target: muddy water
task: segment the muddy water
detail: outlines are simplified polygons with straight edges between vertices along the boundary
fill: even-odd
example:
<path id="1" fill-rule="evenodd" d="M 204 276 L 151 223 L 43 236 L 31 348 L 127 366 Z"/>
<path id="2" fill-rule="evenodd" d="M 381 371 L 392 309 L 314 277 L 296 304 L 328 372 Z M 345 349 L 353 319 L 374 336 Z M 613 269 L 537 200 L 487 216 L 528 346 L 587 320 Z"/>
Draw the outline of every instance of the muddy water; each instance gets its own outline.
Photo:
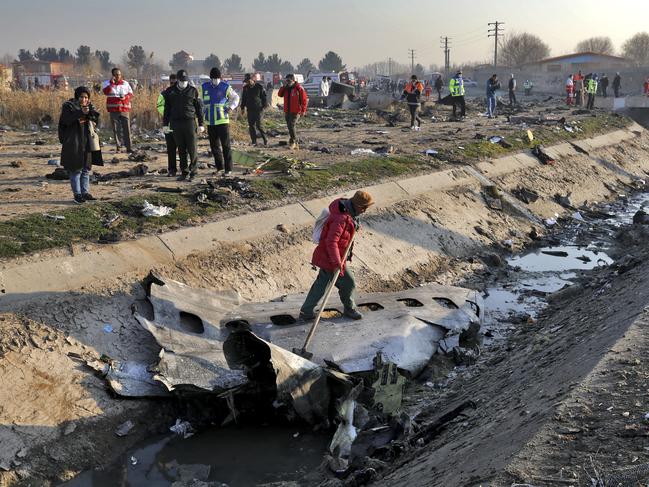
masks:
<path id="1" fill-rule="evenodd" d="M 303 428 L 289 428 L 276 426 L 256 427 L 241 427 L 215 428 L 184 439 L 178 436 L 153 438 L 125 454 L 112 466 L 101 471 L 86 472 L 63 485 L 67 487 L 129 487 L 134 486 L 167 487 L 180 478 L 187 465 L 206 465 L 210 467 L 208 477 L 202 480 L 225 483 L 230 487 L 246 487 L 266 483 L 297 480 L 320 465 L 331 435 L 327 433 L 314 433 Z"/>
<path id="2" fill-rule="evenodd" d="M 128 452 L 109 468 L 99 471 L 86 472 L 64 485 L 68 487 L 117 487 L 138 486 L 167 487 L 180 478 L 185 465 L 209 465 L 209 474 L 204 480 L 224 483 L 231 487 L 250 486 L 275 482 L 288 482 L 300 479 L 320 465 L 331 437 L 329 432 L 315 434 L 305 429 L 275 426 L 261 427 L 243 427 L 215 428 L 185 439 L 175 436 L 153 438 Z M 611 236 L 620 225 L 630 223 L 635 212 L 641 207 L 649 204 L 649 193 L 643 193 L 602 207 L 603 211 L 615 216 L 613 218 L 574 222 L 562 229 L 560 245 L 538 249 L 522 255 L 510 257 L 507 262 L 512 270 L 507 279 L 487 289 L 484 295 L 486 346 L 491 341 L 506 337 L 509 331 L 525 324 L 530 319 L 534 319 L 546 305 L 545 296 L 573 283 L 580 271 L 611 264 L 612 260 L 602 249 L 606 247 Z M 584 233 L 595 236 L 584 246 Z M 550 254 L 562 251 L 561 256 Z"/>

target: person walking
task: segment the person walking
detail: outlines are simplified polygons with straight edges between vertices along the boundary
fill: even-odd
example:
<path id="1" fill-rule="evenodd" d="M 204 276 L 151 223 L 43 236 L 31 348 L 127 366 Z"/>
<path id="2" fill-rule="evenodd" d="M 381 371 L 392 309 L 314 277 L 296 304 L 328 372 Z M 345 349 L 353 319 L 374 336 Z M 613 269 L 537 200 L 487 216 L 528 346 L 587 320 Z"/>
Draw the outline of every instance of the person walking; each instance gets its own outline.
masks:
<path id="1" fill-rule="evenodd" d="M 329 283 L 335 278 L 335 285 L 338 289 L 340 298 L 344 307 L 344 315 L 355 320 L 363 319 L 355 304 L 354 295 L 356 286 L 353 272 L 346 262 L 342 261 L 348 246 L 352 246 L 348 254 L 347 261 L 352 262 L 353 239 L 360 226 L 359 217 L 369 209 L 374 203 L 372 196 L 364 191 L 357 191 L 351 199 L 340 198 L 333 201 L 328 208 L 329 214 L 323 226 L 318 245 L 314 251 L 311 263 L 320 269 L 315 281 L 312 285 L 300 310 L 299 319 L 305 322 L 315 318 L 314 309 L 323 296 Z"/>
<path id="2" fill-rule="evenodd" d="M 453 109 L 453 115 L 457 120 L 457 107 L 459 106 L 461 111 L 460 113 L 460 117 L 464 118 L 466 115 L 465 91 L 463 78 L 462 77 L 462 72 L 458 71 L 454 77 L 450 80 L 449 84 L 449 88 L 452 99 Z"/>
<path id="3" fill-rule="evenodd" d="M 418 114 L 421 104 L 421 95 L 424 90 L 423 84 L 418 80 L 416 75 L 412 74 L 410 82 L 406 84 L 402 93 L 401 100 L 405 99 L 408 105 L 411 117 L 411 122 L 410 126 L 411 130 L 419 130 L 421 125 L 421 120 Z"/>
<path id="4" fill-rule="evenodd" d="M 211 151 L 218 171 L 224 171 L 223 176 L 230 176 L 233 170 L 229 125 L 230 121 L 229 114 L 239 106 L 239 97 L 235 90 L 226 82 L 221 79 L 221 71 L 214 66 L 210 71 L 210 81 L 203 83 L 201 87 L 201 97 L 204 108 L 204 118 L 207 124 L 208 135 Z"/>
<path id="5" fill-rule="evenodd" d="M 122 74 L 120 69 L 115 67 L 111 70 L 112 78 L 103 83 L 102 91 L 107 96 L 106 108 L 109 113 L 116 145 L 116 152 L 120 153 L 121 147 L 125 147 L 127 153 L 133 152 L 131 143 L 130 120 L 129 115 L 131 108 L 131 100 L 133 96 L 133 91 L 129 83 L 123 79 Z"/>
<path id="6" fill-rule="evenodd" d="M 604 73 L 601 77 L 600 81 L 601 93 L 604 98 L 607 98 L 608 94 L 607 95 L 607 91 L 609 84 L 609 80 L 608 76 Z"/>
<path id="7" fill-rule="evenodd" d="M 177 173 L 177 165 L 176 160 L 177 146 L 174 138 L 173 133 L 169 132 L 164 134 L 165 137 L 166 149 L 168 160 L 167 177 L 175 177 Z M 161 118 L 164 116 L 165 98 L 165 92 L 170 89 L 175 85 L 177 78 L 175 72 L 169 75 L 169 86 L 159 94 L 157 101 L 157 110 Z"/>
<path id="8" fill-rule="evenodd" d="M 566 93 L 566 102 L 568 106 L 572 106 L 574 103 L 574 86 L 573 75 L 569 75 L 566 81 L 565 87 Z"/>
<path id="9" fill-rule="evenodd" d="M 497 74 L 493 74 L 487 81 L 486 86 L 487 108 L 488 118 L 494 118 L 496 111 L 497 101 L 496 96 L 496 92 L 502 87 L 497 77 Z"/>
<path id="10" fill-rule="evenodd" d="M 179 152 L 181 175 L 176 179 L 180 181 L 187 180 L 191 182 L 196 175 L 198 162 L 197 153 L 197 143 L 198 133 L 202 134 L 205 130 L 202 103 L 197 89 L 189 84 L 189 77 L 187 71 L 180 69 L 177 73 L 177 80 L 174 86 L 165 91 L 165 98 L 163 118 L 164 133 L 172 133 Z"/>
<path id="11" fill-rule="evenodd" d="M 592 74 L 587 75 L 586 80 L 586 91 L 588 95 L 587 106 L 585 107 L 589 110 L 594 109 L 595 98 L 596 96 L 598 84 L 597 77 L 596 75 L 591 73 Z"/>
<path id="12" fill-rule="evenodd" d="M 306 115 L 308 103 L 308 97 L 306 92 L 302 86 L 296 81 L 294 74 L 286 74 L 285 83 L 279 90 L 278 95 L 284 98 L 284 112 L 289 134 L 289 147 L 292 149 L 299 149 L 296 131 L 297 122 L 300 116 Z"/>
<path id="13" fill-rule="evenodd" d="M 614 97 L 618 98 L 619 96 L 620 98 L 621 80 L 620 74 L 621 73 L 617 72 L 612 84 L 614 92 Z"/>
<path id="14" fill-rule="evenodd" d="M 424 94 L 427 102 L 428 101 L 429 101 L 432 94 L 432 90 L 433 90 L 431 82 L 432 81 L 426 80 L 424 84 Z"/>
<path id="15" fill-rule="evenodd" d="M 441 95 L 443 87 L 443 83 L 442 76 L 438 75 L 435 81 L 435 90 L 437 91 L 438 95 L 438 101 L 441 101 L 442 97 Z"/>
<path id="16" fill-rule="evenodd" d="M 510 77 L 508 84 L 508 88 L 509 102 L 510 107 L 512 107 L 517 104 L 516 95 L 515 93 L 517 88 L 517 82 L 515 77 L 513 73 L 512 74 L 511 72 Z"/>
<path id="17" fill-rule="evenodd" d="M 267 138 L 262 126 L 262 114 L 267 104 L 267 97 L 266 92 L 263 86 L 252 78 L 251 74 L 246 74 L 244 78 L 244 84 L 241 99 L 241 114 L 243 115 L 247 112 L 247 117 L 252 145 L 257 145 L 257 131 L 259 132 L 265 147 L 267 144 Z"/>
<path id="18" fill-rule="evenodd" d="M 575 95 L 575 101 L 577 106 L 583 106 L 584 102 L 584 98 L 583 94 L 585 85 L 584 84 L 584 77 L 581 70 L 579 70 L 578 73 L 573 75 L 573 79 Z"/>
<path id="19" fill-rule="evenodd" d="M 319 91 L 319 95 L 322 99 L 322 105 L 326 107 L 327 105 L 327 98 L 329 94 L 329 84 L 326 77 L 323 76 L 320 84 Z"/>
<path id="20" fill-rule="evenodd" d="M 84 86 L 75 89 L 74 98 L 63 103 L 58 128 L 58 138 L 62 145 L 61 154 L 61 165 L 67 170 L 69 174 L 74 203 L 79 204 L 96 199 L 89 193 L 89 175 L 93 162 L 102 165 L 99 141 L 95 129 L 99 119 L 99 113 L 90 102 L 90 90 Z"/>

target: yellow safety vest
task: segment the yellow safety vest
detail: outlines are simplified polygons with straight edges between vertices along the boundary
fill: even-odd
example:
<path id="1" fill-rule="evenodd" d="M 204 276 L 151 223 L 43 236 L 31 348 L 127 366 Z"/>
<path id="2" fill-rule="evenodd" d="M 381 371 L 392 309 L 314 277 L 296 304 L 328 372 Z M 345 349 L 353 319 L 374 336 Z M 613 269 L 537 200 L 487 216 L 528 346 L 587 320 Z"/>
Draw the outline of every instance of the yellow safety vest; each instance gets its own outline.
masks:
<path id="1" fill-rule="evenodd" d="M 464 85 L 456 78 L 451 78 L 450 82 L 449 83 L 449 88 L 451 95 L 451 96 L 455 97 L 460 96 L 464 96 L 465 92 Z"/>
<path id="2" fill-rule="evenodd" d="M 590 79 L 591 80 L 588 80 L 587 90 L 586 88 L 587 93 L 592 94 L 596 94 L 597 92 L 598 83 L 595 79 Z"/>

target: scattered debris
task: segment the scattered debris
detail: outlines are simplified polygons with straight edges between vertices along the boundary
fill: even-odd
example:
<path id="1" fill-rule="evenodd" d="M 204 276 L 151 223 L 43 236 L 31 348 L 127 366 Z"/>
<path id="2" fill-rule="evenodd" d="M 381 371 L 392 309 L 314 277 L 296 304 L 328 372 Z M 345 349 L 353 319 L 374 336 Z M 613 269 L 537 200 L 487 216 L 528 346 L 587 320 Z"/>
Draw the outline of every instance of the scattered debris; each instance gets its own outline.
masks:
<path id="1" fill-rule="evenodd" d="M 115 435 L 119 437 L 123 437 L 128 435 L 131 432 L 135 425 L 134 424 L 131 420 L 127 420 L 127 421 L 118 426 L 116 430 L 115 431 Z"/>
<path id="2" fill-rule="evenodd" d="M 169 215 L 173 212 L 173 209 L 169 207 L 161 205 L 159 206 L 154 205 L 145 200 L 141 212 L 143 216 L 148 217 L 161 217 Z"/>
<path id="3" fill-rule="evenodd" d="M 151 159 L 149 155 L 145 151 L 141 150 L 137 150 L 129 154 L 128 159 L 129 160 L 135 162 L 141 162 L 150 161 Z"/>
<path id="4" fill-rule="evenodd" d="M 54 215 L 45 213 L 44 215 L 43 213 L 43 217 L 56 221 L 63 221 L 65 220 L 65 216 L 61 215 Z"/>
<path id="5" fill-rule="evenodd" d="M 128 170 L 110 173 L 103 175 L 96 171 L 94 172 L 97 182 L 103 182 L 132 177 L 139 177 L 143 176 L 147 174 L 149 170 L 148 166 L 140 163 L 133 167 Z"/>
<path id="6" fill-rule="evenodd" d="M 544 152 L 543 147 L 544 146 L 538 145 L 532 149 L 532 154 L 536 156 L 542 164 L 547 165 L 553 165 L 556 161 L 548 155 L 548 154 Z"/>
<path id="7" fill-rule="evenodd" d="M 525 188 L 519 186 L 519 187 L 511 191 L 514 196 L 521 201 L 527 204 L 535 203 L 539 198 L 539 194 L 535 191 Z"/>
<path id="8" fill-rule="evenodd" d="M 186 439 L 194 435 L 194 431 L 191 424 L 187 421 L 183 421 L 179 418 L 174 422 L 176 423 L 169 428 L 171 432 L 175 433 L 176 435 L 181 436 Z"/>
<path id="9" fill-rule="evenodd" d="M 353 149 L 350 154 L 353 155 L 376 155 L 376 154 L 373 150 L 365 148 L 356 148 L 358 149 Z"/>
<path id="10" fill-rule="evenodd" d="M 23 166 L 23 163 L 20 161 L 11 161 L 10 164 L 11 167 L 15 168 L 19 168 Z"/>

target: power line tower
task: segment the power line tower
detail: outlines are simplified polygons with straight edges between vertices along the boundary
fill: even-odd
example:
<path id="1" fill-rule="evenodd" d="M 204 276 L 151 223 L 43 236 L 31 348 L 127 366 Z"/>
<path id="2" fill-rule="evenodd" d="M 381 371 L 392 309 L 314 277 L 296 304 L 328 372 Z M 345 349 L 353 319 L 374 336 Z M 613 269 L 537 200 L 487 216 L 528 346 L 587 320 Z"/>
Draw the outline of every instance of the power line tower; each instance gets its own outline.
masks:
<path id="1" fill-rule="evenodd" d="M 444 52 L 444 61 L 445 77 L 447 78 L 449 73 L 450 67 L 450 51 L 449 42 L 450 38 L 447 36 L 440 36 L 441 47 Z"/>
<path id="2" fill-rule="evenodd" d="M 411 72 L 414 73 L 414 67 L 415 51 L 416 53 L 415 49 L 408 49 L 408 54 L 411 59 Z"/>
<path id="3" fill-rule="evenodd" d="M 488 26 L 493 28 L 488 30 L 488 37 L 495 37 L 494 54 L 494 67 L 497 67 L 498 43 L 498 37 L 502 34 L 503 30 L 501 26 L 505 24 L 502 22 L 497 21 L 492 23 L 488 23 Z"/>

